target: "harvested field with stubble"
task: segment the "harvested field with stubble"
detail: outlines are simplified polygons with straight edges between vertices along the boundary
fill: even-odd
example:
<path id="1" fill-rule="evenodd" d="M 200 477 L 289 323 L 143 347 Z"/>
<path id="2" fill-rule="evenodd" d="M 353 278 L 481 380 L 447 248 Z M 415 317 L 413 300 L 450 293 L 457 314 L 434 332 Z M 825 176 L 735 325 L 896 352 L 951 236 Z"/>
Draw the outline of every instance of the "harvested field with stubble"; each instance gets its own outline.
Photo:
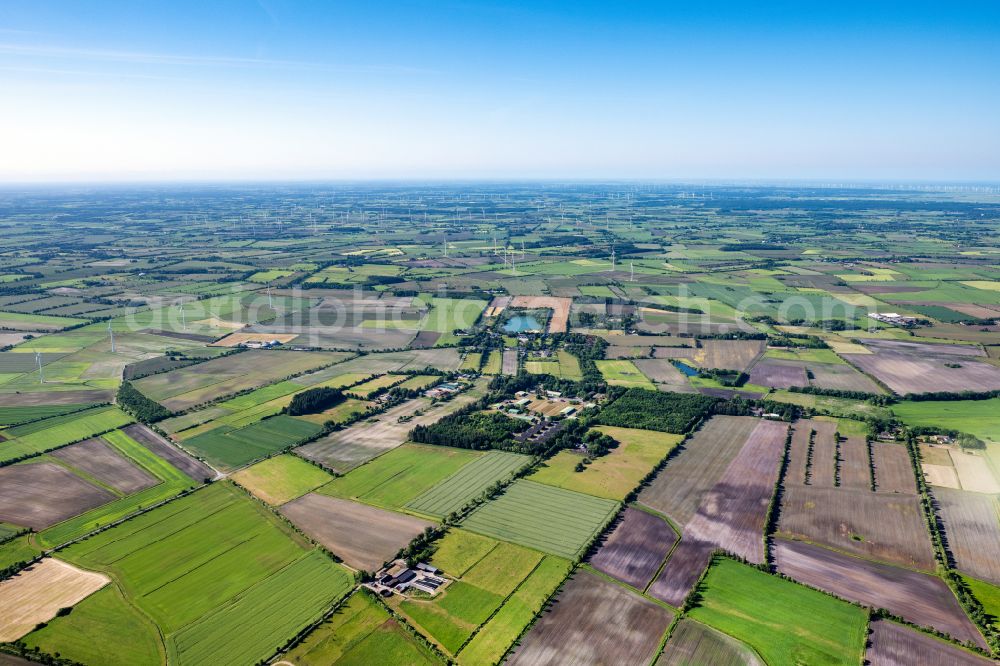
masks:
<path id="1" fill-rule="evenodd" d="M 592 573 L 581 569 L 566 583 L 549 609 L 522 640 L 507 663 L 518 666 L 533 666 L 607 664 L 647 664 L 655 654 L 663 635 L 673 618 L 670 611 Z"/>
<path id="2" fill-rule="evenodd" d="M 812 544 L 777 539 L 774 546 L 775 561 L 778 571 L 807 585 L 873 608 L 884 608 L 910 622 L 942 631 L 963 642 L 969 639 L 985 648 L 985 642 L 979 632 L 967 617 L 949 587 L 937 576 L 852 557 Z"/>
<path id="3" fill-rule="evenodd" d="M 110 582 L 110 578 L 102 574 L 80 569 L 60 560 L 49 557 L 32 566 L 15 576 L 0 583 L 0 642 L 9 642 L 19 639 L 41 623 L 52 619 L 60 608 L 73 606 Z"/>
<path id="4" fill-rule="evenodd" d="M 888 442 L 871 442 L 874 465 L 874 472 L 877 492 L 915 494 L 917 490 L 913 470 L 908 452 L 904 445 Z"/>
<path id="5" fill-rule="evenodd" d="M 912 666 L 916 664 L 959 666 L 988 666 L 996 663 L 985 657 L 973 653 L 935 637 L 885 619 L 873 619 L 870 625 L 871 634 L 865 657 L 869 666 Z"/>
<path id="6" fill-rule="evenodd" d="M 811 486 L 802 486 L 787 484 L 782 501 L 778 532 L 828 546 L 848 553 L 904 566 L 933 571 L 935 564 L 930 539 L 920 508 L 918 496 L 877 493 Z"/>
<path id="7" fill-rule="evenodd" d="M 196 482 L 217 477 L 217 472 L 206 464 L 183 451 L 143 424 L 136 423 L 121 429 L 125 434 L 171 464 Z"/>
<path id="8" fill-rule="evenodd" d="M 693 351 L 692 360 L 702 368 L 715 369 L 724 369 L 740 371 L 746 371 L 757 357 L 764 352 L 767 343 L 762 340 L 733 340 L 707 339 L 700 342 L 701 347 Z"/>
<path id="9" fill-rule="evenodd" d="M 688 383 L 685 376 L 668 359 L 652 358 L 646 359 L 637 359 L 632 362 L 643 374 L 653 382 L 659 384 L 665 384 L 673 386 L 687 386 Z"/>
<path id="10" fill-rule="evenodd" d="M 57 450 L 52 455 L 73 467 L 89 475 L 98 481 L 124 494 L 130 494 L 155 485 L 159 480 L 126 458 L 120 455 L 101 438 L 93 438 Z"/>
<path id="11" fill-rule="evenodd" d="M 750 417 L 714 416 L 685 443 L 681 452 L 676 455 L 639 496 L 639 502 L 659 512 L 668 515 L 677 525 L 684 525 L 693 517 L 704 497 L 715 486 L 759 421 Z"/>
<path id="12" fill-rule="evenodd" d="M 52 462 L 34 462 L 0 468 L 0 521 L 31 528 L 38 531 L 115 499 L 115 495 L 107 490 L 87 481 L 60 465 Z"/>
<path id="13" fill-rule="evenodd" d="M 536 309 L 552 309 L 552 316 L 549 321 L 547 331 L 549 333 L 566 333 L 572 300 L 572 298 L 545 296 L 515 296 L 507 306 L 511 308 Z"/>
<path id="14" fill-rule="evenodd" d="M 342 559 L 347 564 L 356 569 L 375 571 L 401 548 L 433 523 L 409 516 L 380 509 L 356 502 L 313 493 L 309 493 L 280 507 L 281 513 L 304 532 Z"/>
<path id="15" fill-rule="evenodd" d="M 673 630 L 663 652 L 654 666 L 765 666 L 764 662 L 746 645 L 727 635 L 699 622 L 686 618 L 679 621 Z"/>
<path id="16" fill-rule="evenodd" d="M 335 432 L 296 449 L 296 454 L 342 473 L 349 471 L 384 452 L 397 447 L 407 440 L 409 432 L 417 425 L 429 425 L 473 402 L 481 395 L 478 387 L 468 390 L 448 401 L 432 405 L 430 399 L 421 397 L 400 404 L 370 419 L 357 422 L 349 427 Z"/>
<path id="17" fill-rule="evenodd" d="M 676 606 L 680 606 L 709 562 L 712 550 L 721 548 L 753 563 L 764 562 L 764 524 L 772 495 L 779 476 L 788 426 L 781 422 L 761 420 L 749 435 L 740 451 L 717 483 L 704 497 L 696 513 L 682 528 L 682 539 L 655 582 L 649 588 L 650 595 Z"/>
<path id="18" fill-rule="evenodd" d="M 996 496 L 946 488 L 933 488 L 932 493 L 936 501 L 937 512 L 945 532 L 947 546 L 959 570 L 972 576 L 1000 586 L 1000 504 Z"/>
<path id="19" fill-rule="evenodd" d="M 596 569 L 638 589 L 645 589 L 670 551 L 678 536 L 664 519 L 639 509 L 626 507 L 621 518 L 595 554 L 590 558 L 590 564 Z"/>

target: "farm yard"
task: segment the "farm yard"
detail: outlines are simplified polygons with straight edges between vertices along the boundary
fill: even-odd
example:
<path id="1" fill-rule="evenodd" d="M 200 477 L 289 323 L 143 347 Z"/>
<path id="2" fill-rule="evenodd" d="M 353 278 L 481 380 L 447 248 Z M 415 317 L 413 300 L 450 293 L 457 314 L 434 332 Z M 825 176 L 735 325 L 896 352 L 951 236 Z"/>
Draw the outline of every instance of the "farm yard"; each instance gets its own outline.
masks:
<path id="1" fill-rule="evenodd" d="M 0 660 L 93 665 L 292 664 L 837 664 L 990 663 L 1000 652 L 1000 513 L 1000 301 L 995 196 L 957 191 L 704 185 L 695 195 L 675 184 L 418 185 L 316 184 L 309 188 L 219 185 L 192 197 L 182 190 L 81 191 L 72 197 L 6 192 L 0 249 L 0 633 L 20 641 L 2 645 Z"/>

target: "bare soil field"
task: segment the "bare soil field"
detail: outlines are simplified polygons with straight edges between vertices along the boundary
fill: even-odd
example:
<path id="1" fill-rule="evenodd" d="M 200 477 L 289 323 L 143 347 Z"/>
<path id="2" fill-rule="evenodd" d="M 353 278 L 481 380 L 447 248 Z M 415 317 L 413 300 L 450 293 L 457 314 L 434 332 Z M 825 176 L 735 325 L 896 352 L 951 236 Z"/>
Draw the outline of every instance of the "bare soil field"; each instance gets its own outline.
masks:
<path id="1" fill-rule="evenodd" d="M 753 563 L 764 562 L 763 530 L 768 508 L 779 475 L 788 425 L 780 422 L 760 420 L 722 477 L 704 497 L 695 515 L 683 526 L 681 544 L 673 553 L 649 591 L 651 595 L 677 607 L 681 604 L 709 562 L 712 550 L 722 548 Z"/>
<path id="2" fill-rule="evenodd" d="M 539 309 L 551 309 L 553 313 L 548 325 L 547 333 L 563 333 L 567 331 L 567 327 L 572 299 L 548 296 L 515 296 L 507 306 L 514 308 Z"/>
<path id="3" fill-rule="evenodd" d="M 687 381 L 684 375 L 671 363 L 669 359 L 661 358 L 653 359 L 637 359 L 632 362 L 642 373 L 655 383 L 660 383 L 683 386 L 687 386 Z"/>
<path id="4" fill-rule="evenodd" d="M 979 347 L 975 345 L 959 345 L 921 342 L 913 342 L 893 340 L 868 339 L 863 341 L 864 346 L 877 353 L 887 352 L 902 353 L 920 357 L 929 356 L 961 356 L 966 357 L 985 356 L 985 352 Z"/>
<path id="5" fill-rule="evenodd" d="M 897 394 L 920 393 L 936 391 L 958 392 L 967 391 L 985 391 L 1000 389 L 1000 368 L 965 357 L 960 358 L 953 354 L 941 354 L 937 356 L 920 356 L 888 351 L 880 351 L 874 354 L 845 354 L 844 358 L 863 371 L 874 376 Z M 958 368 L 947 367 L 946 363 L 956 364 Z"/>
<path id="6" fill-rule="evenodd" d="M 410 431 L 417 425 L 429 425 L 477 399 L 479 393 L 474 389 L 470 389 L 449 401 L 432 405 L 430 399 L 422 397 L 404 402 L 368 420 L 361 421 L 296 449 L 295 453 L 303 457 L 326 466 L 340 473 L 345 473 L 384 452 L 397 447 L 405 442 Z"/>
<path id="7" fill-rule="evenodd" d="M 911 666 L 915 664 L 926 664 L 956 666 L 988 666 L 996 662 L 963 649 L 932 636 L 891 621 L 882 619 L 873 619 L 870 625 L 871 634 L 865 657 L 869 666 Z"/>
<path id="8" fill-rule="evenodd" d="M 639 589 L 645 589 L 678 538 L 676 534 L 664 519 L 638 509 L 627 507 L 623 513 L 621 519 L 590 561 L 591 565 L 598 570 Z"/>
<path id="9" fill-rule="evenodd" d="M 414 349 L 421 349 L 432 348 L 441 336 L 442 334 L 436 331 L 420 331 L 410 343 L 410 347 Z"/>
<path id="10" fill-rule="evenodd" d="M 889 442 L 871 442 L 877 492 L 915 494 L 917 490 L 908 452 L 903 445 Z"/>
<path id="11" fill-rule="evenodd" d="M 651 355 L 653 349 L 650 345 L 642 346 L 626 346 L 612 345 L 607 348 L 605 355 L 605 359 L 629 359 L 647 357 Z"/>
<path id="12" fill-rule="evenodd" d="M 217 475 L 216 471 L 206 464 L 183 451 L 144 425 L 137 423 L 125 427 L 121 430 L 134 440 L 165 460 L 197 482 L 213 478 Z"/>
<path id="13" fill-rule="evenodd" d="M 784 481 L 785 485 L 794 484 L 804 484 L 806 480 L 806 472 L 812 428 L 810 420 L 799 420 L 792 425 L 793 431 L 789 449 L 789 458 Z"/>
<path id="14" fill-rule="evenodd" d="M 945 488 L 935 488 L 932 492 L 937 504 L 937 512 L 945 531 L 947 547 L 960 571 L 1000 586 L 1000 519 L 1000 503 L 995 496 Z"/>
<path id="15" fill-rule="evenodd" d="M 683 449 L 676 455 L 639 496 L 639 502 L 659 512 L 668 515 L 677 525 L 685 525 L 694 515 L 700 506 L 706 494 L 714 488 L 742 447 L 747 438 L 757 425 L 758 419 L 750 417 L 714 416 L 696 434 L 683 445 Z"/>
<path id="16" fill-rule="evenodd" d="M 51 462 L 28 463 L 0 468 L 0 521 L 31 528 L 38 531 L 115 499 L 114 494 L 77 476 L 61 465 Z"/>
<path id="17" fill-rule="evenodd" d="M 157 484 L 158 480 L 147 472 L 116 452 L 110 445 L 100 438 L 93 438 L 57 450 L 51 454 L 105 484 L 124 494 L 130 494 Z"/>
<path id="18" fill-rule="evenodd" d="M 868 451 L 868 445 L 863 437 L 851 436 L 840 442 L 841 459 L 839 465 L 839 475 L 841 487 L 848 489 L 871 489 L 872 475 Z"/>
<path id="19" fill-rule="evenodd" d="M 15 641 L 33 630 L 37 624 L 51 620 L 60 608 L 72 606 L 109 583 L 110 579 L 105 575 L 80 569 L 60 560 L 49 557 L 23 571 L 17 575 L 0 583 L 0 642 Z"/>
<path id="20" fill-rule="evenodd" d="M 933 552 L 917 496 L 875 493 L 865 490 L 788 485 L 783 496 L 778 532 L 828 546 L 851 554 L 924 570 L 933 571 L 935 567 Z"/>
<path id="21" fill-rule="evenodd" d="M 663 652 L 654 666 L 764 666 L 764 662 L 748 646 L 725 634 L 696 621 L 684 618 L 675 626 Z"/>
<path id="22" fill-rule="evenodd" d="M 816 432 L 813 438 L 813 449 L 809 479 L 809 484 L 813 486 L 833 488 L 835 484 L 837 469 L 837 446 L 836 435 L 837 427 L 836 423 L 826 421 L 810 420 L 808 426 Z"/>
<path id="23" fill-rule="evenodd" d="M 509 375 L 513 375 L 517 374 L 518 364 L 518 351 L 515 349 L 504 349 L 502 356 L 502 374 Z"/>
<path id="24" fill-rule="evenodd" d="M 883 608 L 913 623 L 945 632 L 961 641 L 971 640 L 986 648 L 983 637 L 967 617 L 949 587 L 938 577 L 909 570 L 859 559 L 807 543 L 779 540 L 775 541 L 774 550 L 778 571 L 808 585 L 873 608 Z"/>
<path id="25" fill-rule="evenodd" d="M 922 464 L 921 468 L 923 472 L 926 483 L 933 486 L 945 488 L 950 488 L 958 490 L 961 488 L 957 472 L 953 466 L 949 465 Z"/>
<path id="26" fill-rule="evenodd" d="M 551 606 L 522 640 L 507 663 L 519 666 L 634 664 L 648 663 L 655 654 L 664 633 L 672 620 L 672 615 L 668 610 L 590 572 L 578 571 L 565 585 Z"/>
<path id="27" fill-rule="evenodd" d="M 850 391 L 858 391 L 875 394 L 884 394 L 884 390 L 868 377 L 858 371 L 852 366 L 845 364 L 808 363 L 807 367 L 814 377 L 809 381 L 810 385 L 822 388 Z"/>
<path id="28" fill-rule="evenodd" d="M 692 359 L 703 368 L 726 369 L 740 371 L 745 371 L 765 350 L 766 342 L 762 340 L 724 340 L 709 339 L 700 341 L 701 349 L 695 349 Z"/>
<path id="29" fill-rule="evenodd" d="M 774 388 L 785 389 L 795 386 L 803 387 L 809 385 L 809 381 L 804 364 L 797 361 L 774 359 L 766 359 L 757 363 L 750 371 L 750 383 L 762 386 L 768 386 Z"/>
<path id="30" fill-rule="evenodd" d="M 422 531 L 433 523 L 409 516 L 380 509 L 356 502 L 331 497 L 314 493 L 309 493 L 280 507 L 280 512 L 304 532 L 344 560 L 352 568 L 373 572 Z"/>

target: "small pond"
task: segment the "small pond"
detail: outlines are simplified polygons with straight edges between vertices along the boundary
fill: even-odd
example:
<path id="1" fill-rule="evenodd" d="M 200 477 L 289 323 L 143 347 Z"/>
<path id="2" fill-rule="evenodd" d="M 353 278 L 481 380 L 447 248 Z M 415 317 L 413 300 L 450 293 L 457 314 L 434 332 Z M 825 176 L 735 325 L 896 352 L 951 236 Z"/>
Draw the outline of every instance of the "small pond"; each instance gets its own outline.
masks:
<path id="1" fill-rule="evenodd" d="M 535 317 L 528 315 L 519 315 L 510 318 L 503 327 L 503 331 L 507 333 L 520 333 L 530 331 L 539 331 L 543 327 Z"/>
<path id="2" fill-rule="evenodd" d="M 697 376 L 699 373 L 699 371 L 687 364 L 677 360 L 671 360 L 671 363 L 686 376 Z"/>

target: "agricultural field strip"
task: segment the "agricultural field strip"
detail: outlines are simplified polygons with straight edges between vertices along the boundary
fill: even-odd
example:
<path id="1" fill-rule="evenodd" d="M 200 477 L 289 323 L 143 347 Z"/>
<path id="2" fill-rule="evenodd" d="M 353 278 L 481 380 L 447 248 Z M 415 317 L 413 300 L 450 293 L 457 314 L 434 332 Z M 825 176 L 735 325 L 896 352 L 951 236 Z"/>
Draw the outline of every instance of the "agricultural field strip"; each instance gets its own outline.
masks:
<path id="1" fill-rule="evenodd" d="M 54 450 L 66 445 L 104 434 L 132 422 L 132 418 L 112 405 L 54 418 L 57 422 L 51 425 L 45 425 L 45 420 L 30 424 L 32 428 L 28 433 L 0 442 L 0 464 L 16 459 Z M 13 428 L 2 434 L 13 433 Z"/>
<path id="2" fill-rule="evenodd" d="M 529 457 L 501 451 L 492 451 L 463 467 L 457 472 L 434 486 L 405 505 L 406 509 L 429 516 L 442 517 L 462 508 L 492 485 L 505 480 L 531 462 Z"/>
<path id="3" fill-rule="evenodd" d="M 581 554 L 584 547 L 607 523 L 618 510 L 619 503 L 523 480 L 510 485 L 506 492 L 498 498 L 479 507 L 463 521 L 463 527 L 472 531 L 540 550 L 574 560 Z"/>

